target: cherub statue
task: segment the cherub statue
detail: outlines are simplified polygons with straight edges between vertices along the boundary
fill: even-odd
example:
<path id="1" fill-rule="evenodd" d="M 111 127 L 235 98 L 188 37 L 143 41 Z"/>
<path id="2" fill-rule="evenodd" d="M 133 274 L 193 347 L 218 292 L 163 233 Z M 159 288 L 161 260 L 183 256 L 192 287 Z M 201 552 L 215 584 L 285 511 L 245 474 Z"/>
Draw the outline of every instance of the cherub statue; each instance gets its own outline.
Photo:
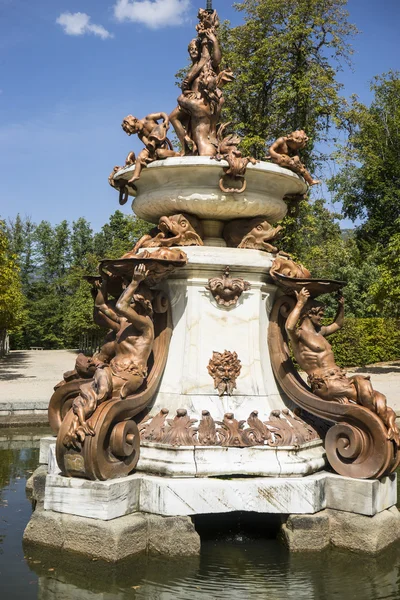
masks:
<path id="1" fill-rule="evenodd" d="M 309 139 L 303 130 L 298 130 L 286 136 L 281 137 L 276 140 L 269 149 L 269 155 L 266 159 L 271 159 L 274 163 L 291 170 L 297 174 L 302 176 L 310 186 L 321 183 L 319 180 L 313 179 L 311 175 L 301 161 L 299 155 L 299 151 L 305 147 Z"/>
<path id="2" fill-rule="evenodd" d="M 106 318 L 115 333 L 114 355 L 110 362 L 99 363 L 95 371 L 93 380 L 80 386 L 80 395 L 74 399 L 72 407 L 74 415 L 70 428 L 63 442 L 66 447 L 78 448 L 84 441 L 87 435 L 93 436 L 95 433 L 88 420 L 101 402 L 116 396 L 123 399 L 137 391 L 146 379 L 147 375 L 147 363 L 152 350 L 154 338 L 153 312 L 151 298 L 151 292 L 143 282 L 148 275 L 144 265 L 140 264 L 135 268 L 132 280 L 123 292 L 113 308 L 107 300 L 107 279 L 105 275 L 99 284 L 95 302 L 96 307 Z"/>
<path id="3" fill-rule="evenodd" d="M 345 371 L 336 364 L 332 348 L 326 338 L 340 329 L 344 322 L 344 296 L 338 296 L 338 308 L 336 318 L 332 324 L 326 326 L 322 324 L 325 306 L 320 302 L 310 299 L 310 294 L 305 287 L 300 292 L 296 292 L 297 298 L 297 303 L 287 319 L 285 327 L 290 341 L 295 359 L 299 365 L 308 375 L 308 382 L 313 393 L 322 399 L 342 403 L 356 403 L 376 413 L 380 418 L 388 430 L 388 439 L 393 440 L 398 447 L 400 433 L 395 421 L 397 416 L 392 409 L 387 406 L 386 397 L 373 389 L 369 377 L 359 375 L 347 377 Z"/>
<path id="4" fill-rule="evenodd" d="M 215 159 L 219 161 L 224 159 L 228 162 L 229 166 L 224 168 L 225 175 L 220 179 L 219 184 L 220 188 L 223 193 L 241 193 L 245 191 L 247 184 L 246 185 L 245 175 L 248 164 L 256 164 L 258 161 L 250 156 L 244 157 L 238 147 L 241 141 L 240 135 L 232 134 L 224 135 L 230 123 L 225 123 L 219 126 L 217 137 L 218 139 L 218 152 Z M 241 183 L 241 188 L 229 188 L 225 186 L 224 179 L 226 176 Z"/>
<path id="5" fill-rule="evenodd" d="M 142 169 L 153 161 L 179 155 L 179 153 L 175 152 L 170 141 L 167 136 L 169 125 L 169 116 L 165 113 L 162 112 L 158 113 L 153 113 L 140 120 L 131 115 L 126 116 L 121 125 L 127 135 L 131 135 L 136 134 L 145 146 L 136 159 L 134 175 L 127 183 L 132 184 L 139 179 Z M 160 119 L 163 122 L 159 123 Z"/>
<path id="6" fill-rule="evenodd" d="M 217 152 L 217 128 L 223 103 L 221 87 L 233 79 L 233 73 L 228 70 L 221 72 L 220 67 L 222 56 L 216 32 L 219 23 L 216 11 L 211 12 L 201 9 L 198 16 L 200 22 L 197 27 L 198 37 L 190 42 L 188 49 L 192 62 L 192 66 L 182 83 L 182 93 L 178 99 L 178 107 L 170 114 L 170 119 L 182 146 L 182 155 L 189 154 L 204 156 L 215 156 Z"/>

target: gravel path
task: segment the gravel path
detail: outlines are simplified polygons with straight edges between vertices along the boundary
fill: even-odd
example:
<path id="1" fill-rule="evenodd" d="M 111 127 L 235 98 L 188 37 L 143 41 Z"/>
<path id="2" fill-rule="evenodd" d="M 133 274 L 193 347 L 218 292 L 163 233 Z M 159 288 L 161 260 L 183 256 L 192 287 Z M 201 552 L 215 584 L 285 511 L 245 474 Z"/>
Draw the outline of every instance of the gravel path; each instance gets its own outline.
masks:
<path id="1" fill-rule="evenodd" d="M 20 415 L 42 415 L 47 414 L 47 408 L 55 384 L 61 380 L 64 372 L 74 368 L 76 351 L 70 350 L 61 350 L 27 351 L 13 351 L 6 357 L 0 360 L 0 417 L 7 417 L 16 412 Z"/>

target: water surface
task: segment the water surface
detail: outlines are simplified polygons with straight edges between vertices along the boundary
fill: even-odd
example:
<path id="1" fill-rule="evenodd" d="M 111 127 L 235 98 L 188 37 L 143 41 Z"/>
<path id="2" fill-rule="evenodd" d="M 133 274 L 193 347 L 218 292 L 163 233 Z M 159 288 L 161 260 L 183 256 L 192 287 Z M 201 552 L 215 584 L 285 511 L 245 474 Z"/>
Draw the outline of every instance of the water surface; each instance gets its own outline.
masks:
<path id="1" fill-rule="evenodd" d="M 207 599 L 226 600 L 334 600 L 400 600 L 400 546 L 394 546 L 375 558 L 331 549 L 317 553 L 291 554 L 274 539 L 265 539 L 237 530 L 220 534 L 220 539 L 203 541 L 200 557 L 176 559 L 137 557 L 115 565 L 31 547 L 23 551 L 22 534 L 31 514 L 31 505 L 25 494 L 25 480 L 38 464 L 38 449 L 33 448 L 31 438 L 27 439 L 19 432 L 19 440 L 2 441 L 0 432 L 0 600 L 203 600 Z"/>

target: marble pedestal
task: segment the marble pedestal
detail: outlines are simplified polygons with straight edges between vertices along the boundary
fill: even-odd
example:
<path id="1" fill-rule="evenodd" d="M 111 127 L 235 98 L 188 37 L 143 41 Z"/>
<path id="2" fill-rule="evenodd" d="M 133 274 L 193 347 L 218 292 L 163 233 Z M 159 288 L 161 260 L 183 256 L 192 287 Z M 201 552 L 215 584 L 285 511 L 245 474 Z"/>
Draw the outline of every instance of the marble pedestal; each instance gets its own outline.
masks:
<path id="1" fill-rule="evenodd" d="M 272 410 L 285 408 L 285 401 L 276 384 L 271 367 L 267 343 L 268 317 L 272 307 L 277 287 L 270 282 L 268 274 L 274 256 L 261 251 L 233 248 L 203 247 L 184 247 L 189 262 L 186 267 L 175 272 L 162 285 L 169 296 L 172 307 L 173 333 L 167 363 L 159 390 L 152 401 L 151 414 L 155 415 L 163 408 L 167 408 L 173 418 L 177 409 L 186 409 L 191 418 L 200 419 L 203 410 L 208 410 L 214 419 L 221 420 L 226 412 L 233 412 L 236 419 L 247 419 L 253 410 L 258 410 L 260 419 L 266 420 Z M 207 368 L 214 351 L 221 352 L 225 351 L 236 352 L 241 363 L 241 371 L 236 383 L 237 387 L 232 396 L 224 396 L 220 398 Z M 223 274 L 226 266 L 230 267 L 231 277 L 242 278 L 250 283 L 250 289 L 242 294 L 235 306 L 228 307 L 220 306 L 207 288 L 209 279 Z"/>

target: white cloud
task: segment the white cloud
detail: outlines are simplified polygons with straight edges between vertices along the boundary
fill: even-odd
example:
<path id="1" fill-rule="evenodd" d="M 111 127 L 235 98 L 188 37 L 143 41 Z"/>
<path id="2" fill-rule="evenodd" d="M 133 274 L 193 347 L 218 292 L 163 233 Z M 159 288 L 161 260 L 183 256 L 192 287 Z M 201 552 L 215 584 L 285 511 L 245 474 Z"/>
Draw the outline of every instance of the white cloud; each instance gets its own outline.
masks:
<path id="1" fill-rule="evenodd" d="M 152 29 L 157 29 L 162 27 L 179 25 L 184 22 L 187 12 L 190 6 L 191 0 L 117 0 L 114 6 L 114 15 L 118 21 L 129 21 L 141 23 Z"/>
<path id="2" fill-rule="evenodd" d="M 74 13 L 64 12 L 57 18 L 56 23 L 62 26 L 66 35 L 79 36 L 87 33 L 91 33 L 104 39 L 111 38 L 114 36 L 101 25 L 93 24 L 92 25 L 90 16 L 80 12 Z"/>

